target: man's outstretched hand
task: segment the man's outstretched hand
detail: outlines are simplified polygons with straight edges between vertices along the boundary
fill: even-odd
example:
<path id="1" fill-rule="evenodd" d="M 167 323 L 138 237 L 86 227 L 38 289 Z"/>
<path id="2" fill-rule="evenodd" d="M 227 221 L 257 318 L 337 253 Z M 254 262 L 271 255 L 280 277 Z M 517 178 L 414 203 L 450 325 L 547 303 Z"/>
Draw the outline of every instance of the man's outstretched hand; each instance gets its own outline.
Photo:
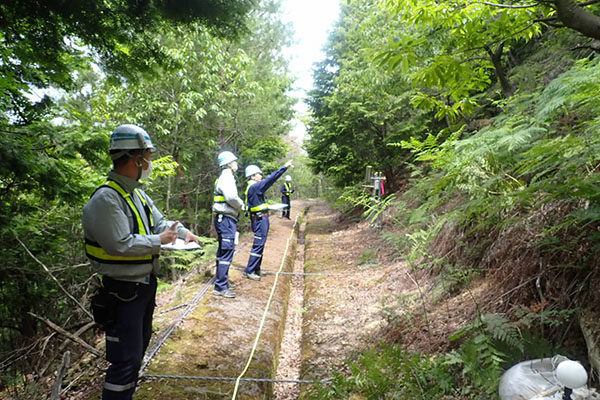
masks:
<path id="1" fill-rule="evenodd" d="M 190 242 L 194 242 L 201 246 L 202 247 L 198 237 L 190 232 L 186 232 L 185 235 L 185 244 L 189 243 Z"/>
<path id="2" fill-rule="evenodd" d="M 171 227 L 169 229 L 162 232 L 159 235 L 161 242 L 161 244 L 174 243 L 175 241 L 178 237 L 177 226 L 179 223 L 179 221 L 175 221 Z"/>

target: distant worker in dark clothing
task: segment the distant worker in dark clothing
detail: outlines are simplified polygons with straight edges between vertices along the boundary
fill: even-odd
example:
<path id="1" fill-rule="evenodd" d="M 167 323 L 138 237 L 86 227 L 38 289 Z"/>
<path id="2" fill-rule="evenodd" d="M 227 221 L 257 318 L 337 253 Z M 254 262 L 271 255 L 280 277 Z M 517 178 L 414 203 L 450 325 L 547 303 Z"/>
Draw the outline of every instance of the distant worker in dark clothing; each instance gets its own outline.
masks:
<path id="1" fill-rule="evenodd" d="M 237 158 L 234 154 L 228 151 L 223 151 L 218 156 L 218 163 L 222 170 L 220 175 L 215 184 L 213 204 L 212 210 L 215 214 L 214 219 L 214 225 L 217 233 L 218 245 L 216 256 L 216 275 L 215 286 L 213 292 L 214 296 L 221 296 L 227 298 L 235 298 L 235 293 L 230 289 L 234 289 L 234 284 L 229 281 L 229 269 L 233 260 L 234 255 L 237 226 L 240 211 L 244 209 L 244 202 L 238 195 L 235 177 L 235 173 L 238 169 Z"/>
<path id="2" fill-rule="evenodd" d="M 282 203 L 288 206 L 282 210 L 282 218 L 290 219 L 291 204 L 290 195 L 295 192 L 292 188 L 292 179 L 290 175 L 286 175 L 284 184 L 282 184 L 281 189 L 282 198 Z"/>
<path id="3" fill-rule="evenodd" d="M 246 167 L 245 174 L 247 178 L 250 178 L 246 191 L 246 206 L 251 218 L 251 224 L 254 235 L 254 241 L 250 253 L 248 264 L 242 275 L 245 278 L 257 281 L 261 279 L 261 273 L 260 269 L 262 261 L 262 257 L 269 230 L 269 222 L 268 205 L 265 198 L 265 193 L 285 172 L 288 168 L 292 166 L 292 162 L 288 161 L 283 167 L 263 178 L 263 174 L 259 167 L 255 165 L 250 165 Z"/>
<path id="4" fill-rule="evenodd" d="M 159 270 L 159 254 L 162 244 L 170 243 L 180 238 L 198 243 L 198 238 L 177 221 L 167 221 L 154 204 L 151 198 L 141 189 L 139 180 L 149 177 L 152 169 L 152 153 L 156 151 L 147 132 L 136 125 L 121 125 L 111 133 L 109 153 L 114 165 L 104 184 L 97 188 L 83 209 L 82 221 L 85 240 L 85 250 L 94 271 L 102 276 L 102 288 L 92 301 L 95 321 L 102 326 L 106 334 L 106 357 L 110 364 L 106 374 L 102 396 L 102 400 L 131 400 L 135 390 L 144 353 L 150 341 L 157 283 L 156 275 Z"/>

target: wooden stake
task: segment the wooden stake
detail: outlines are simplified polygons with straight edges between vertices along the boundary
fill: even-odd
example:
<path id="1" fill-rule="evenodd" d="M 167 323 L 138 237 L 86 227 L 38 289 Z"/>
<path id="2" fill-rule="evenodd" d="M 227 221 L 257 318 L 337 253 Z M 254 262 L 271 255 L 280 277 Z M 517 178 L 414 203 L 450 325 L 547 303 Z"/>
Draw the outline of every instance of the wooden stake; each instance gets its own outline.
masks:
<path id="1" fill-rule="evenodd" d="M 57 376 L 54 384 L 52 390 L 50 397 L 50 400 L 59 400 L 61 389 L 63 379 L 70 362 L 70 352 L 66 351 L 63 356 L 62 362 L 60 367 L 57 373 Z"/>

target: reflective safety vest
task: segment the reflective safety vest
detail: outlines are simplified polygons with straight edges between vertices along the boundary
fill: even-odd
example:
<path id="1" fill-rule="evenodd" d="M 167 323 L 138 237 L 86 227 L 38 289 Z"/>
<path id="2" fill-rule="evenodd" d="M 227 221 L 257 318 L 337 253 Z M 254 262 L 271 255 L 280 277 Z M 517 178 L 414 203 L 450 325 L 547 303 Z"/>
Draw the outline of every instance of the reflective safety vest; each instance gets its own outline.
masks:
<path id="1" fill-rule="evenodd" d="M 150 229 L 148 232 L 130 194 L 128 193 L 115 181 L 109 180 L 95 190 L 105 187 L 111 188 L 121 195 L 126 202 L 135 218 L 133 220 L 133 234 L 139 234 L 146 235 L 150 233 L 154 226 L 153 213 L 146 200 L 137 188 L 133 190 L 137 195 L 143 205 L 147 217 L 150 224 Z M 85 241 L 85 250 L 88 257 L 102 263 L 115 264 L 143 264 L 151 262 L 155 256 L 151 254 L 140 256 L 116 256 L 108 254 L 99 244 L 86 238 Z"/>
<path id="2" fill-rule="evenodd" d="M 226 203 L 226 200 L 224 196 L 219 192 L 218 193 L 217 187 L 219 178 L 218 177 L 215 181 L 214 186 L 214 193 L 213 202 L 216 203 Z"/>
<path id="3" fill-rule="evenodd" d="M 250 213 L 254 213 L 263 212 L 268 210 L 268 202 L 267 204 L 266 199 L 265 197 L 265 202 L 253 207 L 248 207 L 250 206 L 248 202 L 248 193 L 249 189 L 253 184 L 257 183 L 257 181 L 250 179 L 248 183 L 247 187 L 245 191 L 246 204 L 247 208 L 250 212 Z"/>
<path id="4" fill-rule="evenodd" d="M 285 192 L 282 193 L 289 196 L 291 193 L 291 183 L 287 182 L 284 183 L 285 187 Z"/>

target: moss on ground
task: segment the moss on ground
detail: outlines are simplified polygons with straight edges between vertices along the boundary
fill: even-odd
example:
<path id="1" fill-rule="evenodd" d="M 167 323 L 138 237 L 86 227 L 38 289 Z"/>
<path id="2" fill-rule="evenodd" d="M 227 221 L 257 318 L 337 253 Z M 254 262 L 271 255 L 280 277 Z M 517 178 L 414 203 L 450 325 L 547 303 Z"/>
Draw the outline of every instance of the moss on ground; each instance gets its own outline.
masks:
<path id="1" fill-rule="evenodd" d="M 240 278 L 241 271 L 231 268 L 230 276 L 237 284 L 236 292 L 239 296 L 235 299 L 225 299 L 212 296 L 212 287 L 194 310 L 173 332 L 152 361 L 147 371 L 148 375 L 170 375 L 196 377 L 214 377 L 237 378 L 245 367 L 274 279 L 274 275 L 267 275 L 260 283 Z M 255 353 L 244 377 L 253 378 L 274 378 L 284 329 L 291 279 L 291 275 L 279 275 L 276 288 Z M 136 394 L 136 400 L 167 399 L 220 399 L 231 398 L 236 381 L 226 380 L 146 378 Z M 263 270 L 276 271 L 281 265 L 281 258 L 291 233 L 289 226 L 282 222 L 270 235 L 263 262 Z M 240 381 L 237 398 L 250 400 L 273 398 L 273 384 L 268 382 Z M 182 290 L 181 302 L 174 298 L 161 308 L 167 309 L 190 301 L 205 282 L 202 275 L 188 278 Z M 294 265 L 296 241 L 291 239 L 282 271 L 291 271 Z M 237 254 L 233 265 L 244 265 L 250 246 L 248 242 L 245 253 Z M 169 314 L 169 321 L 173 321 L 182 309 Z"/>

